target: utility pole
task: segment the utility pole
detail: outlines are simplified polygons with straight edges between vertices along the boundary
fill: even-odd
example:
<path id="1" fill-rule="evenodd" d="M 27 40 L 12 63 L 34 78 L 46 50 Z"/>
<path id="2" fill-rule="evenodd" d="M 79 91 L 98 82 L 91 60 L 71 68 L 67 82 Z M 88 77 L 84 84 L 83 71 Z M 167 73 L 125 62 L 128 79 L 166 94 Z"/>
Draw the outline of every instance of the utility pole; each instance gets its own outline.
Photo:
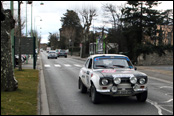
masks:
<path id="1" fill-rule="evenodd" d="M 21 55 L 21 24 L 20 11 L 20 6 L 22 2 L 23 1 L 18 1 L 18 20 L 19 32 L 19 36 L 18 34 L 19 38 L 19 66 L 18 70 L 21 71 L 22 70 L 22 66 Z"/>

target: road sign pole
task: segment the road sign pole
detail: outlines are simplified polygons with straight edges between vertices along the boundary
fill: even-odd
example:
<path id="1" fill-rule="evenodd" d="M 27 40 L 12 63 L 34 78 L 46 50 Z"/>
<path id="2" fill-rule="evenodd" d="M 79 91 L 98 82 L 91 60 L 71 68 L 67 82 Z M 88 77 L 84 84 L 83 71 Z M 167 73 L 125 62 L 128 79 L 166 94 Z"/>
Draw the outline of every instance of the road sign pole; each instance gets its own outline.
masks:
<path id="1" fill-rule="evenodd" d="M 36 54 L 35 56 L 36 52 L 35 50 L 36 48 L 36 43 L 35 45 L 36 41 L 35 43 L 36 38 L 34 36 L 33 38 L 33 69 L 36 69 Z"/>

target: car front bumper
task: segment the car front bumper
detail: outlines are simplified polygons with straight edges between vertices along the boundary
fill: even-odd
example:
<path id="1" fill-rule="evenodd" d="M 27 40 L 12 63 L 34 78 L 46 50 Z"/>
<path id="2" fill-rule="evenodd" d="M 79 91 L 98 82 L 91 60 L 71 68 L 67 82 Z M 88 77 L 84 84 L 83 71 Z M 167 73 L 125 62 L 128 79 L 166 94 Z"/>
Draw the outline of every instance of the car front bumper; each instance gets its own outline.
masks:
<path id="1" fill-rule="evenodd" d="M 130 85 L 132 84 L 121 84 L 116 86 L 114 85 L 106 86 L 102 86 L 96 89 L 98 93 L 99 92 L 101 94 L 113 96 L 132 96 L 136 94 L 141 93 L 145 91 L 147 91 L 147 87 L 146 85 L 142 85 L 136 84 L 132 86 Z M 116 87 L 117 89 L 115 92 L 114 90 L 113 92 L 112 87 Z"/>

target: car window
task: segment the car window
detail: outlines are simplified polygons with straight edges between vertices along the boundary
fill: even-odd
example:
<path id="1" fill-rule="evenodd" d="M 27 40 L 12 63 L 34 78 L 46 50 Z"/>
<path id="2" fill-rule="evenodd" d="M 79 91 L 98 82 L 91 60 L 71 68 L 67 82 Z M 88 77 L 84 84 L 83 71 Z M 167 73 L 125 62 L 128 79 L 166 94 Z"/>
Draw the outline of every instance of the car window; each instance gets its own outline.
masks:
<path id="1" fill-rule="evenodd" d="M 65 52 L 65 50 L 60 50 L 60 52 Z"/>
<path id="2" fill-rule="evenodd" d="M 88 59 L 85 64 L 85 67 L 88 68 L 89 60 L 90 59 Z"/>
<path id="3" fill-rule="evenodd" d="M 94 60 L 94 69 L 109 68 L 133 68 L 133 66 L 131 64 L 130 60 L 126 57 L 95 57 Z"/>
<path id="4" fill-rule="evenodd" d="M 91 69 L 92 69 L 92 59 L 89 60 L 88 68 Z"/>

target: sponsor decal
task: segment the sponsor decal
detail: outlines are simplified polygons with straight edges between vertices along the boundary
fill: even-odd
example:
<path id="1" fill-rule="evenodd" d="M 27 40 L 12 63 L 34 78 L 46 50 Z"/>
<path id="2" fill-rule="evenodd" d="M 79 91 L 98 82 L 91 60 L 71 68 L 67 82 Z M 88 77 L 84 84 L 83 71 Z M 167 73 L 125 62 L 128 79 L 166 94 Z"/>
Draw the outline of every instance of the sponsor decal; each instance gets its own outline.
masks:
<path id="1" fill-rule="evenodd" d="M 135 75 L 131 74 L 115 74 L 111 76 L 115 77 L 113 78 L 122 77 L 133 77 Z"/>
<path id="2" fill-rule="evenodd" d="M 105 70 L 103 70 L 102 73 L 115 73 L 116 71 L 117 70 L 107 69 Z"/>

